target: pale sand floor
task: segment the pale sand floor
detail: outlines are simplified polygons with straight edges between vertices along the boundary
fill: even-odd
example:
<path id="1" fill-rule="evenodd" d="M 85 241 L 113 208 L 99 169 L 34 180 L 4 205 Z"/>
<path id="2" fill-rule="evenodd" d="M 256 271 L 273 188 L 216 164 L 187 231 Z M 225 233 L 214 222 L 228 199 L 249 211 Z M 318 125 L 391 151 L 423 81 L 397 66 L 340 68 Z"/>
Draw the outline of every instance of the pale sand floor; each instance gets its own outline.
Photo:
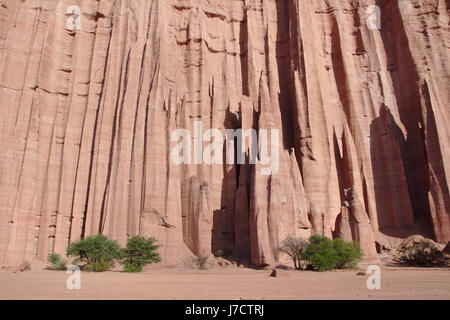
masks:
<path id="1" fill-rule="evenodd" d="M 229 300 L 240 299 L 306 299 L 450 299 L 450 269 L 387 269 L 381 271 L 381 290 L 369 290 L 366 286 L 367 276 L 357 276 L 355 270 L 330 272 L 278 271 L 278 277 L 272 278 L 268 276 L 271 271 L 246 269 L 231 269 L 197 270 L 177 270 L 171 269 L 153 270 L 138 274 L 128 274 L 120 272 L 81 273 L 81 290 L 67 290 L 66 281 L 69 275 L 63 272 L 41 270 L 17 273 L 7 272 L 0 272 L 0 299 L 214 299 L 225 299 Z"/>

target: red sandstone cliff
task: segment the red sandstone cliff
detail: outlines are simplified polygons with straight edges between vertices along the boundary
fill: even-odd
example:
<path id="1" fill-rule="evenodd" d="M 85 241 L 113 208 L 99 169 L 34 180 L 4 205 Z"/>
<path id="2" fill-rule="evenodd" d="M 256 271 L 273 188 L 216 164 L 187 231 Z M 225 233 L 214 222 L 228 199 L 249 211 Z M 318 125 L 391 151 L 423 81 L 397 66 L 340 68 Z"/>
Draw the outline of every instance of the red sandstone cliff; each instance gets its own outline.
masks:
<path id="1" fill-rule="evenodd" d="M 289 234 L 305 236 L 316 233 L 360 241 L 368 258 L 375 256 L 375 241 L 386 244 L 411 234 L 422 234 L 445 244 L 450 238 L 450 207 L 449 8 L 446 0 L 51 0 L 0 0 L 0 266 L 14 266 L 34 257 L 44 260 L 50 252 L 63 253 L 69 242 L 91 234 L 104 233 L 124 243 L 129 235 L 139 234 L 158 237 L 164 262 L 171 266 L 190 253 L 232 251 L 236 257 L 260 265 L 277 263 L 277 246 Z M 172 131 L 179 127 L 193 131 L 194 120 L 201 120 L 204 127 L 221 129 L 234 128 L 279 128 L 281 137 L 279 171 L 271 176 L 260 175 L 259 165 L 175 165 L 170 159 Z M 81 29 L 68 31 L 66 10 L 71 4 L 81 7 Z M 381 8 L 381 29 L 368 28 L 365 15 L 368 6 L 376 4 Z"/>

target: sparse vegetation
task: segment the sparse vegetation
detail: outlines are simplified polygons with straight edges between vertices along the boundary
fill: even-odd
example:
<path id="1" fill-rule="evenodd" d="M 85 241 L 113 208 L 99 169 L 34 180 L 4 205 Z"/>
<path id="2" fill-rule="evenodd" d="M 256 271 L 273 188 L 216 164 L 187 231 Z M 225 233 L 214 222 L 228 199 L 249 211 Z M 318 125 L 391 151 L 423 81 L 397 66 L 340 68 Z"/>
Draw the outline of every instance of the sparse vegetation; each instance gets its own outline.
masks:
<path id="1" fill-rule="evenodd" d="M 23 272 L 24 271 L 29 271 L 31 270 L 31 266 L 29 262 L 28 261 L 24 261 L 19 267 L 19 271 Z"/>
<path id="2" fill-rule="evenodd" d="M 441 266 L 445 266 L 448 262 L 448 258 L 446 254 L 438 249 L 436 245 L 430 241 L 423 240 L 413 244 L 409 247 L 401 246 L 399 250 L 400 257 L 399 255 L 398 261 L 409 266 L 426 267 Z"/>
<path id="3" fill-rule="evenodd" d="M 53 270 L 66 270 L 67 261 L 66 259 L 62 259 L 60 255 L 55 253 L 53 253 L 48 256 L 48 262 L 51 264 L 50 269 Z"/>
<path id="4" fill-rule="evenodd" d="M 291 235 L 289 235 L 281 244 L 279 251 L 284 253 L 288 255 L 292 260 L 294 264 L 295 269 L 298 270 L 304 269 L 306 266 L 306 262 L 304 259 L 304 255 L 308 242 L 301 238 L 297 238 Z"/>
<path id="5" fill-rule="evenodd" d="M 208 260 L 209 256 L 209 254 L 205 253 L 201 254 L 197 257 L 197 261 L 198 268 L 203 270 L 206 269 L 206 264 Z"/>
<path id="6" fill-rule="evenodd" d="M 155 238 L 147 238 L 138 236 L 134 236 L 128 240 L 126 247 L 120 250 L 120 261 L 124 268 L 124 272 L 142 272 L 144 266 L 152 263 L 156 263 L 161 261 L 160 255 L 156 251 L 160 246 L 155 244 L 156 240 Z"/>
<path id="7" fill-rule="evenodd" d="M 184 259 L 184 265 L 186 268 L 193 269 L 199 269 L 203 270 L 207 269 L 207 263 L 210 256 L 210 254 L 205 252 L 205 253 L 200 254 L 199 256 L 195 256 Z"/>
<path id="8" fill-rule="evenodd" d="M 214 256 L 217 257 L 228 258 L 233 257 L 233 249 L 226 248 L 228 249 L 220 249 L 215 252 Z"/>
<path id="9" fill-rule="evenodd" d="M 292 236 L 288 236 L 283 242 L 279 250 L 289 256 L 293 260 L 295 269 L 299 270 L 307 268 L 308 269 L 321 271 L 339 269 L 354 268 L 363 255 L 359 243 L 345 241 L 339 238 L 332 240 L 326 237 L 317 235 L 313 235 L 307 241 L 300 238 L 296 238 Z"/>
<path id="10" fill-rule="evenodd" d="M 110 270 L 114 265 L 115 258 L 119 258 L 120 247 L 116 241 L 108 239 L 107 237 L 99 233 L 98 235 L 86 237 L 87 238 L 71 243 L 67 250 L 67 254 L 76 258 L 72 264 L 85 263 L 82 270 L 87 271 L 101 272 Z"/>
<path id="11" fill-rule="evenodd" d="M 214 255 L 217 257 L 223 257 L 224 255 L 224 251 L 220 249 L 216 251 Z"/>

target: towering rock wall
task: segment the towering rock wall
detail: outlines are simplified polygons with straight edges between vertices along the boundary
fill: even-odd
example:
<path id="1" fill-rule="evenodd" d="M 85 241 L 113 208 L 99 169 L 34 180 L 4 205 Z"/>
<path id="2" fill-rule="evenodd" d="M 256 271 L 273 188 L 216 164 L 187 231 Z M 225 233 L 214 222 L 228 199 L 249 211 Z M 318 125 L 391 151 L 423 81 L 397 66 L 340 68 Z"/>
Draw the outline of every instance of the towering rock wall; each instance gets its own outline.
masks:
<path id="1" fill-rule="evenodd" d="M 124 244 L 130 235 L 154 236 L 160 241 L 164 264 L 176 265 L 185 255 L 232 251 L 236 258 L 259 266 L 278 262 L 277 245 L 289 234 L 306 237 L 314 233 L 360 241 L 368 258 L 375 256 L 375 242 L 384 243 L 418 233 L 444 243 L 450 239 L 450 195 L 449 6 L 444 0 L 71 0 L 0 0 L 0 267 L 14 266 L 34 257 L 44 260 L 50 252 L 64 253 L 68 243 L 92 234 L 104 233 Z M 170 154 L 177 143 L 170 139 L 175 129 L 186 129 L 193 134 L 200 120 L 204 131 L 213 127 L 225 134 L 225 129 L 279 129 L 279 171 L 263 175 L 264 164 L 175 164 Z M 369 27 L 367 13 L 374 4 L 381 9 L 381 29 Z M 79 18 L 67 10 L 73 4 L 81 9 Z"/>

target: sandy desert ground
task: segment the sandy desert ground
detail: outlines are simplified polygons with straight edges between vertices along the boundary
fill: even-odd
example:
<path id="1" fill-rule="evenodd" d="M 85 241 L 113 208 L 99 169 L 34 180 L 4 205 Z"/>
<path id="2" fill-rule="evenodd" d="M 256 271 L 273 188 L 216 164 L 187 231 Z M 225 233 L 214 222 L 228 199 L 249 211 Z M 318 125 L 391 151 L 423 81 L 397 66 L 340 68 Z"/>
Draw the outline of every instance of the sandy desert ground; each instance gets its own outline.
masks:
<path id="1" fill-rule="evenodd" d="M 9 272 L 0 272 L 0 299 L 214 299 L 347 299 L 450 299 L 450 269 L 409 269 L 401 268 L 381 269 L 381 290 L 368 290 L 366 284 L 367 276 L 357 275 L 357 271 L 310 272 L 287 270 L 279 270 L 276 278 L 269 277 L 270 271 L 265 270 L 235 269 L 195 270 L 179 270 L 169 269 L 153 270 L 138 274 L 128 274 L 120 272 L 92 273 L 81 273 L 81 290 L 67 290 L 66 281 L 69 275 L 64 272 L 42 270 L 15 273 Z"/>

